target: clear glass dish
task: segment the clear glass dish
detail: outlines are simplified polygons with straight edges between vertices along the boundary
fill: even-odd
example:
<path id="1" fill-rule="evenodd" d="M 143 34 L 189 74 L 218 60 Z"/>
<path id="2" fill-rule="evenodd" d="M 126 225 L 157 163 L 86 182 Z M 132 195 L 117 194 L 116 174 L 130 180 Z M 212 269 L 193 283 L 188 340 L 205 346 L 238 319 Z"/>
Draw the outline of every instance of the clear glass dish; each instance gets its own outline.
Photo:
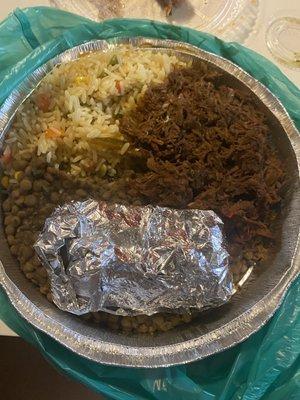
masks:
<path id="1" fill-rule="evenodd" d="M 300 11 L 293 10 L 289 11 L 282 11 L 273 18 L 266 32 L 266 43 L 269 50 L 275 58 L 289 67 L 300 68 Z"/>
<path id="2" fill-rule="evenodd" d="M 186 26 L 213 34 L 225 40 L 244 42 L 253 28 L 257 17 L 259 6 L 258 0 L 177 0 L 177 6 L 174 7 L 171 15 L 167 17 L 163 4 L 169 2 L 161 0 L 84 0 L 80 1 L 72 0 L 49 0 L 52 5 L 81 15 L 94 20 L 99 21 L 109 18 L 123 17 L 152 19 L 175 24 Z"/>

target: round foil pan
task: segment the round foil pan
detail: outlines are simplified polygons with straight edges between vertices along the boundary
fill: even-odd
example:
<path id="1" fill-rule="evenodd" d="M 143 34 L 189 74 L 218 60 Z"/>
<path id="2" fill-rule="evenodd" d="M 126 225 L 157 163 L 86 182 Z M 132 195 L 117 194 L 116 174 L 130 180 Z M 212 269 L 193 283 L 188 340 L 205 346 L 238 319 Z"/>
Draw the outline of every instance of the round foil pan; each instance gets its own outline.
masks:
<path id="1" fill-rule="evenodd" d="M 73 48 L 52 59 L 29 76 L 7 99 L 0 110 L 0 139 L 2 143 L 11 121 L 20 104 L 25 100 L 36 87 L 42 78 L 57 64 L 75 59 L 84 53 L 96 51 L 106 51 L 125 44 L 138 48 L 148 48 L 159 49 L 163 52 L 176 53 L 178 57 L 191 58 L 195 62 L 202 60 L 224 71 L 224 82 L 250 93 L 257 105 L 267 116 L 272 132 L 274 141 L 284 161 L 289 179 L 289 186 L 285 196 L 282 219 L 281 245 L 268 264 L 257 266 L 241 290 L 237 292 L 229 303 L 221 307 L 203 313 L 193 322 L 170 331 L 153 335 L 124 335 L 93 324 L 60 310 L 50 303 L 46 299 L 23 275 L 16 260 L 11 256 L 5 237 L 1 218 L 0 234 L 1 246 L 0 283 L 17 311 L 30 323 L 76 353 L 89 359 L 106 364 L 134 367 L 160 367 L 186 363 L 201 359 L 230 347 L 244 340 L 264 325 L 279 306 L 289 286 L 299 273 L 300 252 L 299 247 L 299 223 L 300 201 L 299 178 L 300 150 L 300 138 L 299 133 L 279 100 L 264 86 L 236 65 L 223 58 L 184 43 L 165 40 L 157 40 L 138 37 L 131 39 L 121 39 L 110 41 L 93 41 Z"/>

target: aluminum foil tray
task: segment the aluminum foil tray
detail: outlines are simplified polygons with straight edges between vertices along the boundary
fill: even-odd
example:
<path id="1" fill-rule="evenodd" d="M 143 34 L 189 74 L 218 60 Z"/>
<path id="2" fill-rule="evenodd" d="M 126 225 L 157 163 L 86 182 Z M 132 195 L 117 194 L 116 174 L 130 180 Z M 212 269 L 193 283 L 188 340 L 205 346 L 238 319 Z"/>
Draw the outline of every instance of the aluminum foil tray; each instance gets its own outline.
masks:
<path id="1" fill-rule="evenodd" d="M 226 83 L 251 93 L 257 105 L 267 116 L 272 129 L 274 141 L 280 150 L 290 179 L 284 207 L 281 243 L 271 262 L 256 268 L 244 286 L 229 303 L 217 309 L 203 313 L 193 322 L 170 331 L 152 336 L 138 335 L 123 335 L 85 321 L 73 315 L 61 311 L 51 304 L 46 299 L 23 275 L 16 261 L 11 255 L 5 237 L 1 219 L 0 231 L 1 243 L 0 283 L 17 311 L 28 321 L 37 328 L 43 331 L 74 352 L 95 361 L 108 364 L 135 367 L 159 367 L 185 363 L 200 359 L 230 347 L 244 340 L 265 324 L 279 306 L 289 286 L 299 273 L 300 254 L 298 238 L 299 232 L 300 192 L 299 187 L 300 135 L 281 103 L 261 84 L 237 66 L 225 59 L 181 42 L 140 38 L 109 41 L 95 41 L 83 44 L 63 53 L 36 70 L 13 92 L 0 109 L 0 139 L 2 143 L 14 115 L 19 106 L 30 94 L 45 75 L 51 71 L 56 64 L 76 59 L 82 53 L 94 51 L 106 51 L 124 44 L 128 44 L 139 48 L 151 48 L 166 52 L 176 53 L 178 57 L 193 59 L 194 63 L 201 60 L 223 70 Z"/>

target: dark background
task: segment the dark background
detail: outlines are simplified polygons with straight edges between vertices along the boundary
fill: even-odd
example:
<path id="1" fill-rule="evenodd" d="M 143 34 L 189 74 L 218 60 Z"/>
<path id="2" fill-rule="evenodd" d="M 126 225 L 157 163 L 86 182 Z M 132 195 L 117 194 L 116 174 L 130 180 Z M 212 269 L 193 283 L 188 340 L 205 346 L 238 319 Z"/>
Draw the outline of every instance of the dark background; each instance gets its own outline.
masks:
<path id="1" fill-rule="evenodd" d="M 105 400 L 101 395 L 94 393 L 81 384 L 72 380 L 56 371 L 40 354 L 37 350 L 22 339 L 17 337 L 0 336 L 0 399 L 3 400 L 97 400 Z"/>

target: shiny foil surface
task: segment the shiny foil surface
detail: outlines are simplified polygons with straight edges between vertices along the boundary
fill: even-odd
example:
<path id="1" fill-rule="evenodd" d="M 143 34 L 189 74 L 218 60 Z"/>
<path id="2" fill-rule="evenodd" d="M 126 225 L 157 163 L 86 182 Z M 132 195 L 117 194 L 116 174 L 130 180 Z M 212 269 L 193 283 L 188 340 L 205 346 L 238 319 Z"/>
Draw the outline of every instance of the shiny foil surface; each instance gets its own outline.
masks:
<path id="1" fill-rule="evenodd" d="M 101 311 L 122 315 L 150 315 L 160 312 L 186 312 L 190 310 L 201 310 L 221 305 L 230 299 L 233 292 L 232 278 L 229 269 L 229 260 L 222 233 L 222 221 L 213 211 L 191 210 L 177 210 L 168 208 L 149 206 L 128 206 L 88 200 L 83 202 L 74 202 L 58 207 L 46 221 L 44 228 L 35 245 L 35 249 L 49 274 L 54 302 L 60 309 L 76 314 Z"/>

